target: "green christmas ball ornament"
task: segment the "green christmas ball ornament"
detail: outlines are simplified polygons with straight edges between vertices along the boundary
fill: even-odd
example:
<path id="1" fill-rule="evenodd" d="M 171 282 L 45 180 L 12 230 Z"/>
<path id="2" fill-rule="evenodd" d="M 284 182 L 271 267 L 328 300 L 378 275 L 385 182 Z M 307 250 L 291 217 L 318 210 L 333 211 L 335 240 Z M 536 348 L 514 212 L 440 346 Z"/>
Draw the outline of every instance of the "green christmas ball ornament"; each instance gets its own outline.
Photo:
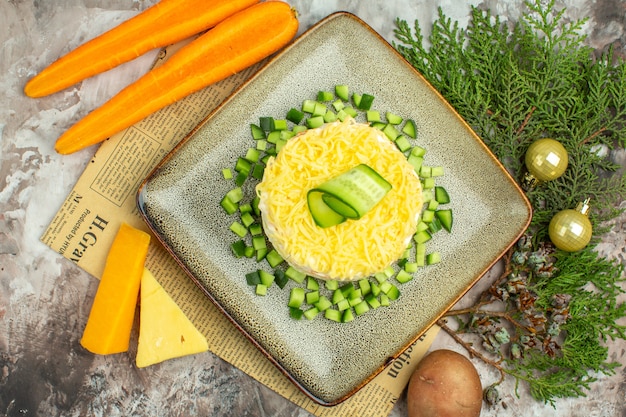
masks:
<path id="1" fill-rule="evenodd" d="M 525 156 L 525 163 L 527 171 L 523 180 L 526 189 L 532 188 L 541 182 L 551 181 L 560 177 L 566 171 L 568 164 L 568 154 L 566 149 L 559 141 L 549 138 L 544 138 L 534 141 L 529 147 Z"/>
<path id="2" fill-rule="evenodd" d="M 577 209 L 568 209 L 560 211 L 551 219 L 549 226 L 549 236 L 554 245 L 559 249 L 569 252 L 576 252 L 583 249 L 590 242 L 592 235 L 592 225 L 588 217 L 589 207 L 589 198 L 578 205 Z"/>

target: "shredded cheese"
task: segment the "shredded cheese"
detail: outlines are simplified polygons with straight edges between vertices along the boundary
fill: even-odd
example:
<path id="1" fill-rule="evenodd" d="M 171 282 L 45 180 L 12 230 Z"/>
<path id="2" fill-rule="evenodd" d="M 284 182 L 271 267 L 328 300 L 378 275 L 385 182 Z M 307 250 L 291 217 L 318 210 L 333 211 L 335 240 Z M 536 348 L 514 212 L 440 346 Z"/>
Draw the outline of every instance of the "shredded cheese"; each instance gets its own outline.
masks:
<path id="1" fill-rule="evenodd" d="M 273 246 L 290 265 L 304 273 L 322 279 L 345 280 L 357 280 L 383 270 L 398 259 L 406 249 L 414 233 L 423 201 L 420 180 L 404 155 L 377 129 L 351 120 L 331 123 L 320 128 L 308 130 L 292 139 L 284 146 L 276 157 L 268 161 L 262 182 L 256 187 L 265 232 Z M 359 220 L 349 220 L 339 225 L 327 228 L 318 227 L 314 222 L 307 206 L 306 197 L 309 190 L 361 163 L 369 165 L 391 184 L 392 188 L 382 200 Z"/>

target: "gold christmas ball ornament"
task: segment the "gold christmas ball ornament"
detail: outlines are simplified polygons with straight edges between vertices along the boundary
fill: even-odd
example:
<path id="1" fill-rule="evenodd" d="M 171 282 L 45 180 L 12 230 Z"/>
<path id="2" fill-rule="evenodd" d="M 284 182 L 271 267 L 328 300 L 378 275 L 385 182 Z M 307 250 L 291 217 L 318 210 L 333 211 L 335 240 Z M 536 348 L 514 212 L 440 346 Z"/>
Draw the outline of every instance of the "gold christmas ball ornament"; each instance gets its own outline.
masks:
<path id="1" fill-rule="evenodd" d="M 529 146 L 525 156 L 525 163 L 527 172 L 523 180 L 525 188 L 531 188 L 542 182 L 551 181 L 560 177 L 566 171 L 568 164 L 568 153 L 564 146 L 556 140 L 549 138 L 543 138 L 535 141 Z"/>
<path id="2" fill-rule="evenodd" d="M 590 242 L 592 235 L 592 225 L 588 217 L 589 205 L 589 198 L 578 205 L 577 209 L 568 209 L 558 212 L 551 220 L 549 226 L 549 236 L 554 245 L 559 249 L 569 252 L 576 252 L 583 249 Z"/>

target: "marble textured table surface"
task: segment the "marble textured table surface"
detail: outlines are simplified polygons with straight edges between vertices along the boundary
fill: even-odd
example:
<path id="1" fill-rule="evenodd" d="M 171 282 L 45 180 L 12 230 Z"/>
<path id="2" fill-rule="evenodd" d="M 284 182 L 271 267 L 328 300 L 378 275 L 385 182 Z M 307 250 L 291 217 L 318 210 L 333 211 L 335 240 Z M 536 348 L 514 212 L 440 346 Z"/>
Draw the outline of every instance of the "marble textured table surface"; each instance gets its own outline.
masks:
<path id="1" fill-rule="evenodd" d="M 59 94 L 36 100 L 29 99 L 21 93 L 25 81 L 62 53 L 147 8 L 155 0 L 64 0 L 46 1 L 0 0 L 0 235 L 0 416 L 93 416 L 97 415 L 204 416 L 309 416 L 306 412 L 210 353 L 170 361 L 142 374 L 135 372 L 130 355 L 95 357 L 82 351 L 78 343 L 98 282 L 41 243 L 39 238 L 86 165 L 95 149 L 91 148 L 69 156 L 59 156 L 53 149 L 55 139 L 74 122 L 148 69 L 155 53 L 88 80 Z M 400 17 L 410 22 L 417 18 L 427 29 L 441 6 L 447 15 L 461 23 L 467 22 L 469 5 L 456 0 L 350 0 L 289 0 L 300 12 L 301 32 L 333 11 L 345 10 L 355 13 L 388 40 L 393 40 L 394 18 Z M 521 387 L 517 398 L 510 383 L 503 390 L 506 407 L 483 408 L 483 416 L 626 416 L 626 372 L 622 366 L 614 376 L 601 376 L 586 398 L 558 400 L 555 408 L 533 401 Z M 566 2 L 568 18 L 590 17 L 585 29 L 590 45 L 599 50 L 613 43 L 619 55 L 626 55 L 626 2 L 615 0 L 572 0 Z M 624 260 L 626 217 L 616 220 L 600 249 Z M 522 1 L 490 1 L 470 3 L 488 8 L 495 13 L 517 19 Z M 626 342 L 610 344 L 610 359 L 626 363 Z M 463 351 L 442 332 L 433 345 Z M 406 416 L 406 405 L 403 397 L 391 413 L 395 417 Z M 484 382 L 493 381 L 495 374 L 477 363 Z M 471 299 L 472 291 L 461 303 Z"/>

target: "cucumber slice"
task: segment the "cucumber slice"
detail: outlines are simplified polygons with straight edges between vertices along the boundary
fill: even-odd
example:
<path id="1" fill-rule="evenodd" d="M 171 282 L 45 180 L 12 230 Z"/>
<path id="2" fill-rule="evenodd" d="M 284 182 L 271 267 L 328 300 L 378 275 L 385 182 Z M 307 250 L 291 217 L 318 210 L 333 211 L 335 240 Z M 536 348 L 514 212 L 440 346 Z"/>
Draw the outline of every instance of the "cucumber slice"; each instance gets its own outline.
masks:
<path id="1" fill-rule="evenodd" d="M 323 227 L 328 227 L 339 224 L 347 218 L 352 219 L 359 219 L 375 206 L 387 193 L 391 189 L 391 185 L 373 169 L 364 164 L 360 164 L 346 172 L 325 182 L 316 188 L 309 191 L 307 198 L 310 213 L 318 226 Z"/>

